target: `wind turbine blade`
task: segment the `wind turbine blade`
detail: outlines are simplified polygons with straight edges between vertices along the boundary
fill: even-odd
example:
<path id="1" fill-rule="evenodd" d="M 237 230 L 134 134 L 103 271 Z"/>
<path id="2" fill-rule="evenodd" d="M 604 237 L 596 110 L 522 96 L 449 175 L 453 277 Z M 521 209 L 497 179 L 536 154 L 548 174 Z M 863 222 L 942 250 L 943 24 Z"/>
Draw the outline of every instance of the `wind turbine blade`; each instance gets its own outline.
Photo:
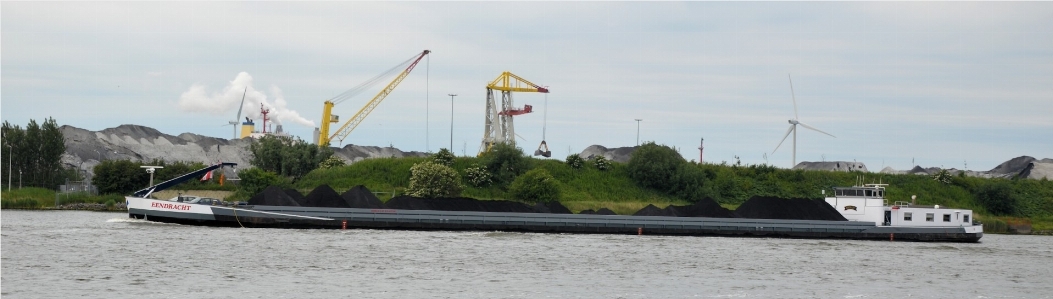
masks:
<path id="1" fill-rule="evenodd" d="M 245 97 L 247 93 L 247 88 L 246 86 L 243 92 L 243 97 L 241 103 L 239 107 L 239 110 L 235 121 L 238 121 L 241 117 L 241 115 L 244 103 Z"/>
<path id="2" fill-rule="evenodd" d="M 819 132 L 830 136 L 835 138 L 837 137 L 833 135 L 820 130 L 816 128 L 810 126 L 806 124 L 799 122 L 797 123 L 806 128 Z"/>
<path id="3" fill-rule="evenodd" d="M 781 145 L 795 128 L 795 125 L 792 125 L 792 123 L 784 136 L 784 137 L 779 143 L 773 151 L 772 153 L 773 155 Z"/>
<path id="4" fill-rule="evenodd" d="M 795 116 L 795 120 L 799 119 L 797 106 L 796 105 L 795 96 L 792 84 L 792 76 L 791 78 L 789 73 L 788 75 L 789 81 L 790 82 L 791 92 L 792 97 L 794 106 Z"/>

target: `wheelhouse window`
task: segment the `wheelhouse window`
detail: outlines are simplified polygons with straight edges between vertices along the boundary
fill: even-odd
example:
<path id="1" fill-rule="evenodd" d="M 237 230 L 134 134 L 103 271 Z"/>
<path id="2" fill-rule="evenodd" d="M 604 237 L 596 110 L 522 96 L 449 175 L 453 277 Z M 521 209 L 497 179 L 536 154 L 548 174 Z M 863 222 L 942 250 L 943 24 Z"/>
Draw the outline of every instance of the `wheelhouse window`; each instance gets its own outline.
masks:
<path id="1" fill-rule="evenodd" d="M 934 213 L 926 213 L 926 221 L 929 222 L 934 222 Z"/>
<path id="2" fill-rule="evenodd" d="M 963 222 L 965 223 L 969 223 L 970 221 L 969 222 L 970 215 L 963 215 Z"/>
<path id="3" fill-rule="evenodd" d="M 951 215 L 949 214 L 943 214 L 943 222 L 950 222 L 951 220 Z"/>
<path id="4" fill-rule="evenodd" d="M 904 215 L 903 220 L 906 221 L 912 221 L 912 213 L 910 212 L 905 212 Z"/>

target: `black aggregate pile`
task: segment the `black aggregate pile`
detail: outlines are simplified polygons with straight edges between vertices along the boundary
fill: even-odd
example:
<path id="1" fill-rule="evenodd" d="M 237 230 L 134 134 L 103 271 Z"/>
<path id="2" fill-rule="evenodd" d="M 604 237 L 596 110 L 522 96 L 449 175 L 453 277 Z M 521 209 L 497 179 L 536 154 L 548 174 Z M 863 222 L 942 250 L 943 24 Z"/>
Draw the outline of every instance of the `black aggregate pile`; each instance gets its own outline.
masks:
<path id="1" fill-rule="evenodd" d="M 606 208 L 601 208 L 595 211 L 596 216 L 597 215 L 618 215 L 614 212 Z"/>
<path id="2" fill-rule="evenodd" d="M 596 211 L 595 211 L 591 209 L 587 209 L 579 212 L 578 214 L 596 214 Z"/>
<path id="3" fill-rule="evenodd" d="M 305 197 L 298 191 L 294 189 L 290 188 L 286 189 L 284 189 L 284 191 L 289 197 L 293 199 L 302 206 L 306 205 L 305 204 Z"/>
<path id="4" fill-rule="evenodd" d="M 417 210 L 465 211 L 490 212 L 502 212 L 535 213 L 534 207 L 518 202 L 491 200 L 478 200 L 470 198 L 437 198 L 425 199 L 402 195 L 391 199 L 386 204 L 387 208 L 394 209 Z"/>
<path id="5" fill-rule="evenodd" d="M 538 202 L 534 207 L 535 211 L 538 213 L 564 214 L 574 214 L 559 202 L 554 202 L 542 203 Z"/>
<path id="6" fill-rule="evenodd" d="M 823 220 L 846 221 L 844 217 L 822 199 L 815 199 L 815 200 L 799 198 L 787 199 L 755 196 L 751 198 L 738 207 L 735 212 L 738 216 L 744 218 L 767 219 L 808 220 Z"/>
<path id="7" fill-rule="evenodd" d="M 274 186 L 268 186 L 266 189 L 249 199 L 248 204 L 251 205 L 284 206 L 301 206 L 296 201 L 287 194 L 280 187 Z"/>
<path id="8" fill-rule="evenodd" d="M 722 207 L 714 200 L 711 198 L 707 197 L 698 201 L 694 204 L 686 206 L 676 206 L 670 205 L 665 209 L 676 216 L 683 217 L 702 217 L 725 218 L 736 218 L 737 216 L 734 212 Z"/>
<path id="9" fill-rule="evenodd" d="M 342 194 L 340 195 L 347 203 L 352 208 L 375 209 L 381 209 L 386 208 L 384 203 L 363 185 L 358 185 L 351 188 Z"/>
<path id="10" fill-rule="evenodd" d="M 633 216 L 676 216 L 673 211 L 667 208 L 663 209 L 657 207 L 652 204 L 650 204 L 633 214 Z"/>
<path id="11" fill-rule="evenodd" d="M 317 187 L 305 196 L 303 206 L 316 207 L 345 208 L 351 207 L 340 194 L 327 185 L 324 184 Z"/>

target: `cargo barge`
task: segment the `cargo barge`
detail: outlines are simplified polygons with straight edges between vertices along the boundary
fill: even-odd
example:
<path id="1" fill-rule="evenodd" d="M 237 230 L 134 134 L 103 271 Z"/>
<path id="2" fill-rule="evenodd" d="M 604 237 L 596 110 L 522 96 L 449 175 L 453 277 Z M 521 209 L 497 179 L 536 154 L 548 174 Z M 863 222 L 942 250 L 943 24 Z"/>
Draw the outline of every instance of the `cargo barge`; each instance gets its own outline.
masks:
<path id="1" fill-rule="evenodd" d="M 983 235 L 982 224 L 970 222 L 964 215 L 971 215 L 971 211 L 943 209 L 938 207 L 876 206 L 883 195 L 883 186 L 868 186 L 837 189 L 840 194 L 826 200 L 839 211 L 850 211 L 846 217 L 849 221 L 803 220 L 650 216 L 598 215 L 417 210 L 301 207 L 293 206 L 236 205 L 230 206 L 196 204 L 148 198 L 151 193 L 165 189 L 223 166 L 235 166 L 222 162 L 139 191 L 126 198 L 129 217 L 153 221 L 208 226 L 294 228 L 443 230 L 494 231 L 558 233 L 631 234 L 701 236 L 727 236 L 849 239 L 960 242 L 977 242 Z M 887 221 L 871 221 L 875 214 L 887 217 Z M 957 218 L 958 222 L 935 221 Z M 947 213 L 956 218 L 947 218 Z"/>

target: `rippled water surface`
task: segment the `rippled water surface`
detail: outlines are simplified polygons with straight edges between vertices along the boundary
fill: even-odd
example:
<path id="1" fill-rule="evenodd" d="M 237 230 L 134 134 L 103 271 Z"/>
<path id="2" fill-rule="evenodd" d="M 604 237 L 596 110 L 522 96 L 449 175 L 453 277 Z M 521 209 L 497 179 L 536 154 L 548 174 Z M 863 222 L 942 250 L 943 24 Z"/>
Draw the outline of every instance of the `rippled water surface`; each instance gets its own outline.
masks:
<path id="1" fill-rule="evenodd" d="M 980 243 L 920 243 L 873 241 L 611 235 L 537 234 L 490 232 L 433 232 L 365 230 L 304 230 L 217 228 L 163 224 L 127 219 L 125 214 L 63 211 L 2 211 L 1 290 L 3 298 L 728 298 L 785 297 L 860 298 L 1047 298 L 1053 296 L 1053 237 L 986 235 Z"/>

